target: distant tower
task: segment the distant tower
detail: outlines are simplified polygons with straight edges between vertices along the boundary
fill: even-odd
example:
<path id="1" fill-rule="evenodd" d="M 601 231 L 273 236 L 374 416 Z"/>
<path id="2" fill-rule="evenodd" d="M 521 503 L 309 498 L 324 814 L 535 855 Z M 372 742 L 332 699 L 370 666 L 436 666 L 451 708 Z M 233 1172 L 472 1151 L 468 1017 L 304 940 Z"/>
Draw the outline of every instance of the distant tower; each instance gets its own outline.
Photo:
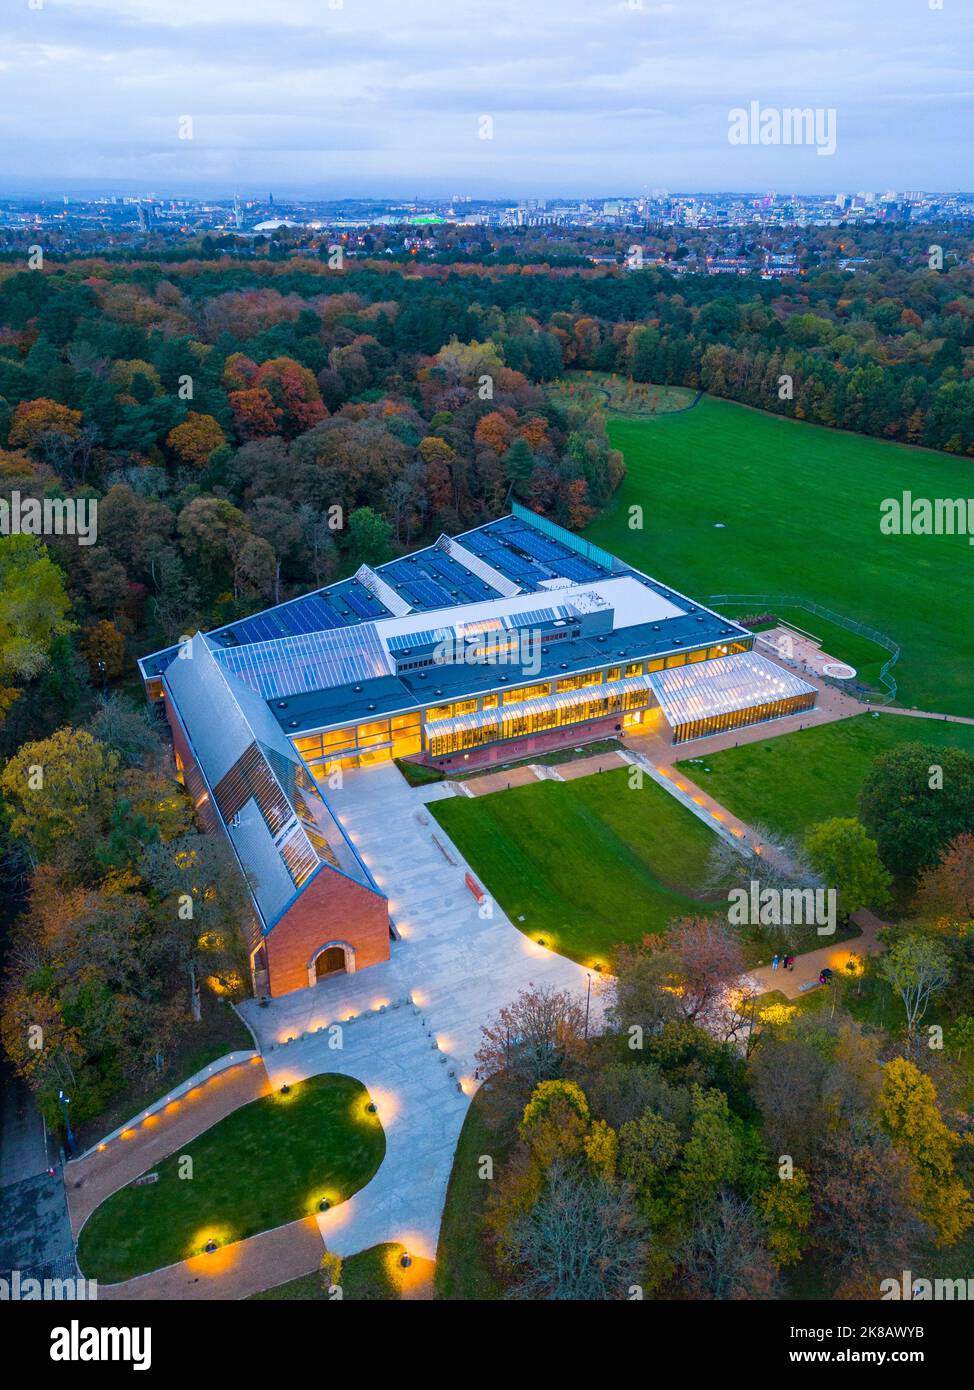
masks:
<path id="1" fill-rule="evenodd" d="M 239 196 L 235 194 L 234 201 L 234 224 L 237 229 L 241 229 L 243 224 L 243 219 L 239 201 Z"/>
<path id="2" fill-rule="evenodd" d="M 269 193 L 268 200 L 268 206 L 274 206 L 274 198 L 273 193 Z"/>

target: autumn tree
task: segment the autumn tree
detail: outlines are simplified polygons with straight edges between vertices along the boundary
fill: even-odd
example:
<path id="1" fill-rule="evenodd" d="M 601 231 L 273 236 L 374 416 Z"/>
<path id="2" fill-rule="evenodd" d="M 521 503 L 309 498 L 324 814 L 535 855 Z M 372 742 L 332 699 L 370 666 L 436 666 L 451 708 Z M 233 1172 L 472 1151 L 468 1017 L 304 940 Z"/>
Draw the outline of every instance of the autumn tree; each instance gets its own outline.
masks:
<path id="1" fill-rule="evenodd" d="M 202 469 L 216 449 L 220 448 L 227 442 L 224 432 L 212 415 L 190 411 L 185 420 L 170 431 L 166 439 L 167 445 L 183 463 Z"/>
<path id="2" fill-rule="evenodd" d="M 9 808 L 11 833 L 27 842 L 36 861 L 49 857 L 60 841 L 76 835 L 88 817 L 107 818 L 113 800 L 120 763 L 118 755 L 85 731 L 64 727 L 45 739 L 24 744 L 0 772 L 0 786 Z"/>
<path id="3" fill-rule="evenodd" d="M 41 447 L 46 436 L 58 435 L 73 439 L 80 433 L 82 417 L 81 412 L 46 397 L 41 397 L 28 401 L 23 401 L 16 407 L 9 433 L 9 445 L 35 451 Z"/>
<path id="4" fill-rule="evenodd" d="M 943 919 L 960 924 L 974 921 L 974 833 L 966 832 L 957 837 L 943 850 L 937 863 L 923 871 L 918 884 L 916 903 L 921 914 L 930 919 Z"/>
<path id="5" fill-rule="evenodd" d="M 100 684 L 116 679 L 123 673 L 125 660 L 125 639 L 112 622 L 106 620 L 102 620 L 94 626 L 86 630 L 81 643 L 84 655 L 93 679 Z"/>
<path id="6" fill-rule="evenodd" d="M 896 1147 L 908 1158 L 912 1168 L 909 1186 L 912 1202 L 920 1219 L 933 1230 L 937 1246 L 953 1245 L 974 1222 L 974 1201 L 955 1169 L 954 1156 L 961 1144 L 961 1137 L 949 1129 L 942 1119 L 933 1080 L 904 1058 L 893 1058 L 885 1066 L 883 1088 L 878 1101 L 883 1125 Z"/>

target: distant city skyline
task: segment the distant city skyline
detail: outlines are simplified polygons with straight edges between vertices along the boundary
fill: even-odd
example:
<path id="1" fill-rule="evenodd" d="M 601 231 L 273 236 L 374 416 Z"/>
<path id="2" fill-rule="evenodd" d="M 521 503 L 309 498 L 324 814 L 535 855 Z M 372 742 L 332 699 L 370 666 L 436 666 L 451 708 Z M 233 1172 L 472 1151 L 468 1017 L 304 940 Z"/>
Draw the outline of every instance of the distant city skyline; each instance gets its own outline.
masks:
<path id="1" fill-rule="evenodd" d="M 407 9 L 385 0 L 132 0 L 28 0 L 0 15 L 0 196 L 154 192 L 163 197 L 281 196 L 326 198 L 443 199 L 454 193 L 487 199 L 635 197 L 659 186 L 695 193 L 779 191 L 806 195 L 911 189 L 953 191 L 969 166 L 974 117 L 974 11 L 960 0 L 860 0 L 781 5 L 780 0 L 568 0 L 414 1 Z M 729 143 L 729 113 L 755 103 L 772 112 L 798 108 L 835 112 L 835 152 L 823 158 L 812 144 Z"/>

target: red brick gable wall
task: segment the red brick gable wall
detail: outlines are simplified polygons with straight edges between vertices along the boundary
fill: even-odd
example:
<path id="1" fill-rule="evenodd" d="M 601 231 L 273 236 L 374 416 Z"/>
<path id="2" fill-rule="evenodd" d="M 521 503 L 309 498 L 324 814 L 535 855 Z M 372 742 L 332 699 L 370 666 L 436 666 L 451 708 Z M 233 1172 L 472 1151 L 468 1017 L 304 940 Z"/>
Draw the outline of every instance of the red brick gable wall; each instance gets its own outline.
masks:
<path id="1" fill-rule="evenodd" d="M 354 950 L 354 967 L 356 971 L 389 959 L 389 921 L 387 900 L 378 893 L 324 866 L 307 886 L 292 906 L 265 937 L 270 991 L 274 997 L 309 985 L 309 965 L 318 950 L 328 944 L 346 944 Z"/>

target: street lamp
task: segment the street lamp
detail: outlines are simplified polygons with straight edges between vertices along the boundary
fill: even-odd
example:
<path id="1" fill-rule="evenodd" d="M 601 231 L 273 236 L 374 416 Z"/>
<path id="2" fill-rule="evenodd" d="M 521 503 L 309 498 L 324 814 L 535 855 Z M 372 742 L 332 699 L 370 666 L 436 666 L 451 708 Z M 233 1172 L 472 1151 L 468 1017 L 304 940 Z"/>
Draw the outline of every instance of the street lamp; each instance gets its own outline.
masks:
<path id="1" fill-rule="evenodd" d="M 63 1089 L 60 1089 L 58 1097 L 62 1107 L 66 1136 L 66 1143 L 68 1151 L 68 1156 L 72 1157 L 75 1151 L 75 1139 L 71 1128 L 68 1108 L 70 1104 L 70 1099 L 66 1094 Z"/>

